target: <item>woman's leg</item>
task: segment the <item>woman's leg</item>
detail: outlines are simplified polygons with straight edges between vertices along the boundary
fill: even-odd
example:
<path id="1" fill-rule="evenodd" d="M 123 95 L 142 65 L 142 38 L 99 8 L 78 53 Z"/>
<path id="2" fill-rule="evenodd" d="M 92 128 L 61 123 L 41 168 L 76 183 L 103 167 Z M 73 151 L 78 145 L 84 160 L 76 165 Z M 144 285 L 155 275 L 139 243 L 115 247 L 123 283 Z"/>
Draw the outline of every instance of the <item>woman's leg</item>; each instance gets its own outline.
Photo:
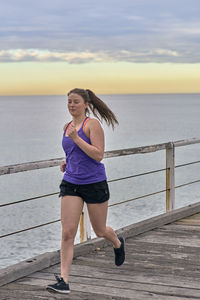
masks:
<path id="1" fill-rule="evenodd" d="M 82 198 L 74 196 L 64 196 L 61 200 L 61 213 L 62 231 L 61 254 L 61 276 L 67 284 L 69 276 L 70 268 L 72 263 L 74 250 L 74 241 L 77 231 L 81 213 L 83 208 L 83 202 Z"/>
<path id="2" fill-rule="evenodd" d="M 114 248 L 119 248 L 121 244 L 121 243 L 117 236 L 115 232 L 111 227 L 107 226 L 106 225 L 107 214 L 108 208 L 108 201 L 105 202 L 97 204 L 87 204 L 88 210 L 89 215 L 92 226 L 94 230 L 94 231 L 98 237 L 103 237 L 110 241 L 113 245 Z"/>

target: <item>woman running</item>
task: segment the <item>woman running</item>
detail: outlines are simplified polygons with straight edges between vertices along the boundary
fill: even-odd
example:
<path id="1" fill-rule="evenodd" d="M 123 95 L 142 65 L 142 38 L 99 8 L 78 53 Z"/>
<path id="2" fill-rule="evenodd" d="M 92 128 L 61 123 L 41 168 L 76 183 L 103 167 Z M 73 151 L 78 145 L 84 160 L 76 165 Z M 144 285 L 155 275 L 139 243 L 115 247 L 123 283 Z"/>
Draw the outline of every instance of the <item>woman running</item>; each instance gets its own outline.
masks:
<path id="1" fill-rule="evenodd" d="M 124 240 L 122 237 L 118 237 L 113 229 L 106 225 L 109 195 L 109 190 L 104 166 L 101 162 L 104 155 L 104 132 L 98 120 L 104 119 L 108 125 L 114 126 L 118 122 L 114 114 L 101 99 L 98 98 L 91 90 L 87 90 L 75 88 L 68 93 L 68 110 L 72 117 L 72 121 L 68 123 L 64 126 L 64 131 L 62 145 L 66 155 L 66 162 L 61 163 L 60 168 L 64 174 L 63 179 L 60 185 L 61 209 L 62 237 L 60 256 L 61 254 L 61 277 L 56 275 L 57 283 L 46 286 L 49 291 L 55 291 L 59 293 L 70 293 L 69 282 L 69 275 L 73 257 L 74 240 L 77 232 L 78 226 L 84 203 L 85 202 L 87 206 L 91 224 L 95 233 L 98 237 L 102 237 L 110 241 L 114 247 L 115 263 L 118 266 L 122 265 L 125 259 Z M 91 118 L 87 116 L 89 112 L 89 107 L 97 119 Z"/>

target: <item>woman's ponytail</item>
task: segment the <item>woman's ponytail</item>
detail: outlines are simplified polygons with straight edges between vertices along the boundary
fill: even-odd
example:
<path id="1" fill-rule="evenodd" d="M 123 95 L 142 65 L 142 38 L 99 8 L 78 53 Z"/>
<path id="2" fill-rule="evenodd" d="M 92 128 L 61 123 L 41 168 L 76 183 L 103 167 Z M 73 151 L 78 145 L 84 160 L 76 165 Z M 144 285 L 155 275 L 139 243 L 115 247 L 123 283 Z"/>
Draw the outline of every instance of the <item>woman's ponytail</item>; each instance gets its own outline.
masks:
<path id="1" fill-rule="evenodd" d="M 88 102 L 90 110 L 91 110 L 95 117 L 96 117 L 101 121 L 104 119 L 108 126 L 110 126 L 111 125 L 114 130 L 115 125 L 118 124 L 119 124 L 115 115 L 103 101 L 94 94 L 91 90 L 87 89 L 85 90 L 76 88 L 72 90 L 67 94 L 70 95 L 71 93 L 75 93 L 78 94 L 83 98 L 85 102 Z M 86 109 L 86 112 L 88 112 L 88 109 Z"/>
<path id="2" fill-rule="evenodd" d="M 114 130 L 115 123 L 116 124 L 118 124 L 118 122 L 115 115 L 103 101 L 94 94 L 91 90 L 87 89 L 86 90 L 89 96 L 90 101 L 89 102 L 89 107 L 96 118 L 97 117 L 101 122 L 103 118 L 109 127 L 111 125 Z"/>

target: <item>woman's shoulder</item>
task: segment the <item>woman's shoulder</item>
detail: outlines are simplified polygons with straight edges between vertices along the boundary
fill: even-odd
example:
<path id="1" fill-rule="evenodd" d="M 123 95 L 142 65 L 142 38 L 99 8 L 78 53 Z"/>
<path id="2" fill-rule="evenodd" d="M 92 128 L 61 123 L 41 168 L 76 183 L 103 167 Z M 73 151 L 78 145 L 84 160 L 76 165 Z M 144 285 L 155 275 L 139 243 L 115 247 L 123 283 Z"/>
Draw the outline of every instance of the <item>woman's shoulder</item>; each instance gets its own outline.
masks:
<path id="1" fill-rule="evenodd" d="M 97 127 L 101 126 L 101 125 L 100 121 L 94 118 L 90 118 L 90 116 L 87 120 L 86 124 L 84 125 L 87 126 L 88 124 L 88 127 L 99 126 Z"/>
<path id="2" fill-rule="evenodd" d="M 64 124 L 63 130 L 65 131 L 66 128 L 72 121 L 65 123 L 65 126 Z"/>
<path id="3" fill-rule="evenodd" d="M 83 128 L 83 129 L 85 133 L 88 137 L 90 136 L 91 132 L 97 132 L 99 133 L 103 131 L 103 129 L 101 125 L 100 121 L 94 118 L 88 118 L 88 120 Z"/>

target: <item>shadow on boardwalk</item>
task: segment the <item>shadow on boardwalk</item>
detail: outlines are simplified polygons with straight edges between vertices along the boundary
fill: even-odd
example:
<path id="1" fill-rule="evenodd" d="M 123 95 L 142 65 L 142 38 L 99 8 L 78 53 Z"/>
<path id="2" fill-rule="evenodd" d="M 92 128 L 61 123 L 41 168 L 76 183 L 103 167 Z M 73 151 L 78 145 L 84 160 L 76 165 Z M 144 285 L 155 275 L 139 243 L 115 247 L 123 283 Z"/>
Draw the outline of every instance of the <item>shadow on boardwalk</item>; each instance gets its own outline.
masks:
<path id="1" fill-rule="evenodd" d="M 117 267 L 114 264 L 114 255 L 112 246 L 104 244 L 96 244 L 97 248 L 92 249 L 89 253 L 82 255 L 79 253 L 74 260 L 71 271 L 70 282 L 71 293 L 67 296 L 56 294 L 52 294 L 47 291 L 45 286 L 55 281 L 53 273 L 60 273 L 60 263 L 33 273 L 25 277 L 4 285 L 0 289 L 0 300 L 17 299 L 21 300 L 38 299 L 86 299 L 90 300 L 125 299 L 143 299 L 147 300 L 152 299 L 166 300 L 181 299 L 200 299 L 200 213 L 192 214 L 191 207 L 200 208 L 200 204 L 189 207 L 188 217 L 180 219 L 180 213 L 173 219 L 174 212 L 150 219 L 155 224 L 150 226 L 150 220 L 141 222 L 139 227 L 143 226 L 143 232 L 138 232 L 138 225 L 134 225 L 135 231 L 129 232 L 124 230 L 124 236 L 126 236 L 126 261 L 123 266 Z M 171 216 L 172 223 L 167 218 L 163 225 L 160 220 L 167 216 Z M 176 212 L 186 212 L 186 209 L 181 209 Z M 148 222 L 149 230 L 144 228 Z"/>

